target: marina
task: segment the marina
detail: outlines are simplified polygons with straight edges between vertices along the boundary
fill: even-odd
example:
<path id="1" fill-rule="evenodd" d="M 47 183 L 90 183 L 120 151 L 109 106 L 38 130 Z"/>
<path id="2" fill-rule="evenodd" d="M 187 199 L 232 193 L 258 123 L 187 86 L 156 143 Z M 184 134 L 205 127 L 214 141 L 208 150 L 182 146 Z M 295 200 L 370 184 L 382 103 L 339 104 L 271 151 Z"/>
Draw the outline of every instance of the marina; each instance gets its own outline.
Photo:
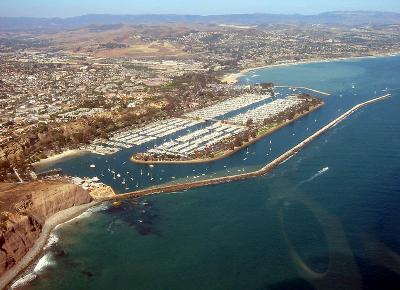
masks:
<path id="1" fill-rule="evenodd" d="M 183 157 L 188 157 L 194 155 L 196 151 L 199 151 L 210 147 L 225 139 L 230 138 L 246 130 L 246 128 L 239 126 L 227 124 L 221 122 L 217 122 L 212 125 L 183 136 L 171 141 L 162 144 L 151 149 L 147 151 L 148 154 L 158 156 L 168 155 L 172 156 Z"/>
<path id="2" fill-rule="evenodd" d="M 215 160 L 219 158 L 224 158 L 242 148 L 246 147 L 256 141 L 261 137 L 275 130 L 280 128 L 294 120 L 311 112 L 323 105 L 323 101 L 312 97 L 308 95 L 290 95 L 288 96 L 275 99 L 271 98 L 268 103 L 259 103 L 252 108 L 244 109 L 243 112 L 237 112 L 236 107 L 231 111 L 226 111 L 221 121 L 206 121 L 210 125 L 203 128 L 198 128 L 181 136 L 173 138 L 142 153 L 135 154 L 132 159 L 135 162 L 143 163 L 156 162 L 203 162 Z M 211 117 L 207 114 L 206 118 Z"/>
<path id="3" fill-rule="evenodd" d="M 230 118 L 229 121 L 234 123 L 239 124 L 245 125 L 248 120 L 251 120 L 256 123 L 262 123 L 265 119 L 269 119 L 277 117 L 280 114 L 293 109 L 304 101 L 296 96 L 289 96 L 284 99 L 278 99 L 271 102 L 245 112 Z"/>
<path id="4" fill-rule="evenodd" d="M 252 172 L 245 173 L 223 177 L 212 178 L 195 182 L 181 183 L 145 189 L 133 192 L 116 195 L 111 199 L 123 199 L 133 197 L 139 197 L 158 193 L 162 193 L 180 191 L 200 187 L 224 183 L 249 179 L 249 178 L 253 178 L 267 174 L 296 154 L 302 149 L 317 138 L 331 129 L 357 111 L 373 103 L 384 100 L 390 97 L 390 93 L 386 95 L 366 101 L 355 106 L 329 123 L 319 130 L 296 145 L 260 169 Z M 238 170 L 238 172 L 245 171 L 244 167 L 242 170 Z"/>
<path id="5" fill-rule="evenodd" d="M 198 119 L 211 120 L 222 117 L 227 114 L 253 105 L 261 103 L 273 97 L 269 94 L 262 95 L 254 94 L 249 94 L 245 95 L 239 97 L 233 98 L 227 100 L 205 108 L 186 114 L 185 115 L 186 117 Z"/>
<path id="6" fill-rule="evenodd" d="M 223 124 L 217 121 L 218 118 L 223 119 L 225 115 L 239 113 L 239 111 L 254 106 L 261 106 L 268 100 L 272 100 L 272 95 L 268 94 L 245 94 L 243 96 L 232 98 L 214 105 L 187 114 L 182 118 L 172 118 L 151 123 L 141 128 L 127 129 L 121 130 L 108 139 L 97 139 L 89 145 L 82 146 L 80 150 L 102 155 L 112 155 L 117 153 L 124 149 L 128 149 L 141 146 L 152 142 L 154 143 L 161 142 L 161 145 L 153 144 L 151 149 L 146 152 L 149 154 L 167 154 L 175 156 L 187 157 L 194 154 L 197 150 L 203 150 L 225 139 L 230 138 L 241 132 L 245 131 L 245 128 L 234 125 Z M 172 138 L 171 136 L 182 131 L 181 135 Z M 211 122 L 208 126 L 204 123 Z"/>
<path id="7" fill-rule="evenodd" d="M 114 154 L 123 149 L 127 149 L 161 139 L 178 132 L 192 128 L 203 123 L 203 121 L 179 118 L 168 119 L 149 124 L 142 128 L 126 129 L 114 134 L 109 140 L 102 139 L 98 139 L 88 146 L 80 147 L 84 150 L 101 155 L 107 155 Z"/>

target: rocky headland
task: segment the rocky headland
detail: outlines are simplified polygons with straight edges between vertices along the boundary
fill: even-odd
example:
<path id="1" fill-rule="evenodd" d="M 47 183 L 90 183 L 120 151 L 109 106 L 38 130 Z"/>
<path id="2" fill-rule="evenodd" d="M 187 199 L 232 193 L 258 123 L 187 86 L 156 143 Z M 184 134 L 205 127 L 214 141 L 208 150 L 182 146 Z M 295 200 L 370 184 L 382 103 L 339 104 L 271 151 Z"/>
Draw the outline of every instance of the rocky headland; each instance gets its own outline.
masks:
<path id="1" fill-rule="evenodd" d="M 34 245 L 41 234 L 45 223 L 47 219 L 59 212 L 70 208 L 90 203 L 93 199 L 89 192 L 78 186 L 72 184 L 52 181 L 21 184 L 9 183 L 0 183 L 0 225 L 1 229 L 0 236 L 0 276 L 13 267 L 23 258 Z"/>

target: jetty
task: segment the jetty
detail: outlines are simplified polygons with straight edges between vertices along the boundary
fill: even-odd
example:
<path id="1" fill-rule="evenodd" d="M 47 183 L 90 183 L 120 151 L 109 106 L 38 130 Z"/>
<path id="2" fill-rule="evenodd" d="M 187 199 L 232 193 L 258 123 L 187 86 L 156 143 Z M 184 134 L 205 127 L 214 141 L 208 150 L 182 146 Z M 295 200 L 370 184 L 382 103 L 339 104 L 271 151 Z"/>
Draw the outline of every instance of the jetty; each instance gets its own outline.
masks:
<path id="1" fill-rule="evenodd" d="M 284 88 L 301 89 L 306 90 L 316 93 L 327 96 L 328 96 L 332 95 L 329 93 L 314 89 L 306 87 L 289 86 L 275 86 L 275 88 Z"/>
<path id="2" fill-rule="evenodd" d="M 267 174 L 284 162 L 298 153 L 302 149 L 314 140 L 331 129 L 351 115 L 362 108 L 370 104 L 389 98 L 391 94 L 386 94 L 386 95 L 366 101 L 355 106 L 322 128 L 290 149 L 262 168 L 256 171 L 235 175 L 215 178 L 199 181 L 186 183 L 182 183 L 153 187 L 136 191 L 117 195 L 107 199 L 110 200 L 114 200 L 145 196 L 154 194 L 172 192 L 181 191 L 194 188 L 244 180 L 257 177 L 262 176 Z"/>

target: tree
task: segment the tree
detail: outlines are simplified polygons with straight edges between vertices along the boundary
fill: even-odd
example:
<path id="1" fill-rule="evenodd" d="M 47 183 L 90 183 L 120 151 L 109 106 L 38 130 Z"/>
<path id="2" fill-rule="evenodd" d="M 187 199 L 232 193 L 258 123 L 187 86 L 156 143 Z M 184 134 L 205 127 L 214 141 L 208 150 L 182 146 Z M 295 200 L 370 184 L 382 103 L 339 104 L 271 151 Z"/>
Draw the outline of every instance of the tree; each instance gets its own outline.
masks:
<path id="1" fill-rule="evenodd" d="M 253 119 L 249 118 L 246 122 L 246 126 L 249 127 L 253 125 L 254 123 Z"/>
<path id="2" fill-rule="evenodd" d="M 243 141 L 241 136 L 236 136 L 233 143 L 235 147 L 240 147 L 242 145 Z"/>

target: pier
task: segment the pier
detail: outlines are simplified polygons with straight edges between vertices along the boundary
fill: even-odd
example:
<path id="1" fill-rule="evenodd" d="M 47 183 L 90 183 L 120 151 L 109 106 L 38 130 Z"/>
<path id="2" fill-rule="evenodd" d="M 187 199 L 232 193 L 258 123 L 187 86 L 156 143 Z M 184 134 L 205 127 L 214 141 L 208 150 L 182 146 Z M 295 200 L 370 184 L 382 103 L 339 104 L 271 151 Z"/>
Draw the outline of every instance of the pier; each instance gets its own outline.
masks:
<path id="1" fill-rule="evenodd" d="M 253 172 L 217 178 L 213 178 L 206 180 L 186 183 L 182 183 L 162 186 L 149 188 L 123 194 L 120 194 L 105 200 L 115 200 L 149 195 L 163 193 L 181 191 L 194 188 L 225 183 L 249 179 L 265 175 L 296 154 L 307 145 L 320 136 L 331 129 L 351 115 L 360 109 L 368 105 L 385 99 L 391 96 L 390 94 L 386 94 L 386 95 L 372 99 L 368 101 L 358 104 L 313 134 L 296 145 L 259 170 Z"/>

